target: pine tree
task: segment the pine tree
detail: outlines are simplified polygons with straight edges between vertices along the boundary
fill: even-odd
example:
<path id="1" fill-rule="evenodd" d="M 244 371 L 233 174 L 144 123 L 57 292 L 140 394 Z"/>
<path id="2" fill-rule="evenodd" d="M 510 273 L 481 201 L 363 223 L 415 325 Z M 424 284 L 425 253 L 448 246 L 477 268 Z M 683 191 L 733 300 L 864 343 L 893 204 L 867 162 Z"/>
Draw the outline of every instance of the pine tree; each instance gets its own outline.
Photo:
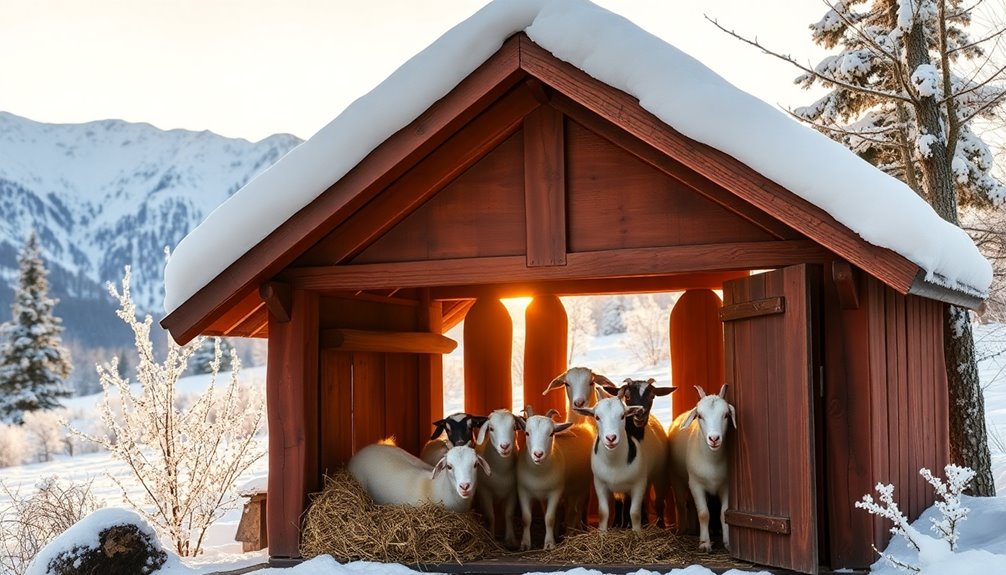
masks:
<path id="1" fill-rule="evenodd" d="M 219 370 L 228 371 L 231 369 L 231 355 L 235 348 L 231 342 L 226 338 L 207 338 L 202 344 L 194 353 L 190 359 L 191 371 L 192 374 L 204 374 L 211 373 L 212 369 L 212 364 L 216 356 L 216 346 L 215 341 L 219 341 L 221 352 L 220 365 Z"/>
<path id="2" fill-rule="evenodd" d="M 975 5 L 958 0 L 846 0 L 833 3 L 823 18 L 811 27 L 815 42 L 838 53 L 828 56 L 813 69 L 798 64 L 794 59 L 768 50 L 758 43 L 727 32 L 804 70 L 798 82 L 807 87 L 818 84 L 830 91 L 812 105 L 794 110 L 795 117 L 808 122 L 886 172 L 901 179 L 932 205 L 937 213 L 946 220 L 959 226 L 958 207 L 998 208 L 1006 199 L 1006 187 L 991 174 L 993 163 L 987 144 L 970 128 L 975 118 L 988 117 L 1002 108 L 1006 91 L 1000 70 L 983 70 L 983 43 L 999 40 L 1002 30 L 976 41 L 968 33 Z M 951 460 L 977 471 L 971 491 L 978 496 L 995 494 L 984 416 L 984 401 L 978 377 L 971 326 L 965 309 L 947 304 L 944 313 L 944 354 L 948 374 Z"/>
<path id="3" fill-rule="evenodd" d="M 37 237 L 33 230 L 18 257 L 19 275 L 12 306 L 13 320 L 2 325 L 2 343 L 0 347 L 0 420 L 21 424 L 26 412 L 54 409 L 61 406 L 58 399 L 71 396 L 71 392 L 65 381 L 71 370 L 68 352 L 63 348 L 60 335 L 62 331 L 61 320 L 52 314 L 57 301 L 48 296 L 48 281 Z"/>

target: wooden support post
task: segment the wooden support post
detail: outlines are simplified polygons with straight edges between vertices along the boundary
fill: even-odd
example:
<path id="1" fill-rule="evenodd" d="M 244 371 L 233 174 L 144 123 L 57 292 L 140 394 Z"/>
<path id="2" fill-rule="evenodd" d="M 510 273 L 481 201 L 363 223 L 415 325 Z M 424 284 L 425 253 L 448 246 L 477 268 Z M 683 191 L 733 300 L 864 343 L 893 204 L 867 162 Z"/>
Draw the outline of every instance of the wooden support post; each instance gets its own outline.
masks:
<path id="1" fill-rule="evenodd" d="M 320 489 L 321 479 L 318 468 L 319 450 L 319 420 L 318 343 L 319 300 L 315 293 L 293 289 L 289 321 L 284 322 L 270 314 L 267 380 L 266 387 L 267 393 L 269 436 L 269 465 L 267 511 L 270 557 L 300 558 L 300 519 L 307 503 L 307 494 Z"/>
<path id="2" fill-rule="evenodd" d="M 512 408 L 511 356 L 512 348 L 512 321 L 506 308 L 497 298 L 479 298 L 466 315 L 464 325 L 464 358 L 465 412 L 484 416 L 496 408 Z"/>
<path id="3" fill-rule="evenodd" d="M 567 352 L 568 322 L 566 312 L 560 299 L 554 295 L 540 295 L 534 297 L 525 311 L 526 327 L 523 374 L 524 382 L 524 405 L 532 405 L 536 414 L 544 414 L 551 408 L 556 408 L 565 419 L 567 409 L 565 395 L 561 390 L 542 395 L 549 383 L 567 368 Z"/>
<path id="4" fill-rule="evenodd" d="M 687 290 L 675 304 L 670 315 L 670 330 L 671 383 L 679 388 L 672 396 L 672 414 L 676 416 L 693 408 L 698 400 L 698 395 L 693 386 L 698 385 L 711 395 L 717 393 L 724 382 L 723 345 L 723 327 L 718 314 L 721 307 L 720 299 L 713 290 Z"/>
<path id="5" fill-rule="evenodd" d="M 419 356 L 418 376 L 419 386 L 418 434 L 421 439 L 427 439 L 431 429 L 431 423 L 442 418 L 444 401 L 443 386 L 443 357 L 439 354 L 424 354 Z M 422 289 L 421 294 L 421 304 L 418 310 L 418 327 L 432 333 L 442 333 L 444 328 L 443 322 L 444 318 L 443 303 L 430 298 L 429 289 Z"/>

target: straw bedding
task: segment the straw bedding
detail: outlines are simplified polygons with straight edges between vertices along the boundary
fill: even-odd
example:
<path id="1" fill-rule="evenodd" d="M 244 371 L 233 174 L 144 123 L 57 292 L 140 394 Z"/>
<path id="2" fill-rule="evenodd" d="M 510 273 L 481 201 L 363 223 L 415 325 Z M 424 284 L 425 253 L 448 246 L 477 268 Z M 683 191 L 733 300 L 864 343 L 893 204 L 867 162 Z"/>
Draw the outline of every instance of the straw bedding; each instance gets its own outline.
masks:
<path id="1" fill-rule="evenodd" d="M 567 534 L 552 550 L 536 550 L 520 553 L 506 550 L 496 542 L 475 513 L 453 513 L 431 504 L 418 507 L 402 505 L 375 505 L 352 475 L 343 470 L 326 479 L 324 490 L 315 495 L 304 517 L 300 554 L 306 558 L 327 554 L 342 562 L 360 560 L 411 565 L 462 563 L 495 559 L 506 561 L 569 565 L 684 565 L 699 562 L 707 565 L 728 566 L 750 565 L 733 561 L 725 552 L 696 555 L 697 537 L 676 536 L 671 530 L 651 527 L 638 534 L 629 530 L 613 529 L 603 534 L 595 529 Z M 533 541 L 541 545 L 541 524 L 532 525 Z"/>
<path id="2" fill-rule="evenodd" d="M 324 490 L 314 497 L 305 516 L 301 544 L 301 555 L 308 558 L 327 553 L 341 562 L 360 560 L 409 564 L 467 562 L 504 554 L 474 513 L 454 513 L 432 504 L 417 507 L 404 505 L 375 505 L 357 481 L 345 470 L 326 479 Z"/>

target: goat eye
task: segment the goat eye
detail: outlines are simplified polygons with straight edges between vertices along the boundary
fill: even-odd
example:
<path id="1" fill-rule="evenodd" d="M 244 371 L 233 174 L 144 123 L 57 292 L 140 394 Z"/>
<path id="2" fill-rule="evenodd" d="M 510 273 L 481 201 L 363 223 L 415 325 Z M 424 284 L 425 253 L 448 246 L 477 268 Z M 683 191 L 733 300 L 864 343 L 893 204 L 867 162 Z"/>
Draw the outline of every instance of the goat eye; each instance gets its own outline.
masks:
<path id="1" fill-rule="evenodd" d="M 596 415 L 595 414 L 595 419 L 598 421 L 600 421 L 600 417 Z"/>
<path id="2" fill-rule="evenodd" d="M 702 415 L 700 413 L 698 416 L 697 414 L 697 418 L 698 420 L 702 420 L 704 419 Z"/>
<path id="3" fill-rule="evenodd" d="M 447 470 L 453 470 L 453 465 L 451 464 L 449 464 L 445 467 L 447 467 Z"/>
<path id="4" fill-rule="evenodd" d="M 550 433 L 550 437 L 552 437 L 556 434 L 555 433 L 554 431 Z"/>
<path id="5" fill-rule="evenodd" d="M 491 425 L 489 428 L 489 432 L 494 432 L 494 429 Z"/>

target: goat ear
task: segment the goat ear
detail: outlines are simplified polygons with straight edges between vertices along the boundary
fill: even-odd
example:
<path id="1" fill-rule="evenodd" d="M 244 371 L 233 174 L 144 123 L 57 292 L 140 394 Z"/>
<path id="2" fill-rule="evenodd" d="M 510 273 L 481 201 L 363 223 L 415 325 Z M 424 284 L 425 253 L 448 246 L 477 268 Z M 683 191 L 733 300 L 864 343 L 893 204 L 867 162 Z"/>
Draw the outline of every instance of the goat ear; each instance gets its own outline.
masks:
<path id="1" fill-rule="evenodd" d="M 446 455 L 441 458 L 433 469 L 431 477 L 435 479 L 440 472 L 445 468 L 446 462 Z"/>
<path id="2" fill-rule="evenodd" d="M 735 409 L 733 405 L 728 404 L 728 408 L 733 426 L 736 430 L 737 426 Z"/>
<path id="3" fill-rule="evenodd" d="M 515 423 L 515 428 L 522 431 L 525 430 L 526 418 L 520 416 L 514 415 Z"/>
<path id="4" fill-rule="evenodd" d="M 682 423 L 680 427 L 681 430 L 686 430 L 695 419 L 697 415 L 697 409 L 692 409 Z"/>
<path id="5" fill-rule="evenodd" d="M 608 387 L 616 387 L 614 383 L 604 375 L 595 373 L 592 372 L 592 382 L 595 386 Z"/>
<path id="6" fill-rule="evenodd" d="M 555 425 L 554 430 L 555 433 L 559 433 L 564 431 L 573 425 L 573 423 L 571 422 L 565 422 L 567 423 L 562 423 Z"/>
<path id="7" fill-rule="evenodd" d="M 433 423 L 435 427 L 434 431 L 430 437 L 430 440 L 436 439 L 438 437 L 446 431 L 445 426 L 445 421 L 446 420 L 442 419 L 434 422 Z"/>
<path id="8" fill-rule="evenodd" d="M 616 396 L 619 392 L 619 388 L 612 386 L 605 385 L 600 387 L 604 392 L 611 396 Z"/>
<path id="9" fill-rule="evenodd" d="M 487 461 L 480 455 L 476 455 L 476 460 L 477 464 L 481 467 L 486 476 L 491 476 L 491 470 L 489 465 Z"/>
<path id="10" fill-rule="evenodd" d="M 594 416 L 594 409 L 590 408 L 580 407 L 573 407 L 573 410 L 578 414 L 591 417 Z"/>
<path id="11" fill-rule="evenodd" d="M 480 427 L 484 425 L 488 420 L 488 416 L 469 416 L 469 425 L 474 428 L 475 427 Z"/>
<path id="12" fill-rule="evenodd" d="M 719 392 L 718 396 L 721 398 L 725 398 L 727 390 L 728 390 L 728 384 L 724 383 Z"/>
<path id="13" fill-rule="evenodd" d="M 544 395 L 551 391 L 566 386 L 566 382 L 565 378 L 566 374 L 565 372 L 552 380 L 546 388 L 541 394 Z"/>
<path id="14" fill-rule="evenodd" d="M 698 393 L 700 399 L 706 397 L 706 393 L 704 389 L 700 386 L 696 385 L 694 386 Z"/>
<path id="15" fill-rule="evenodd" d="M 665 396 L 670 394 L 676 390 L 676 387 L 656 387 L 650 386 L 656 396 Z"/>
<path id="16" fill-rule="evenodd" d="M 523 411 L 525 418 L 527 418 L 531 417 L 535 415 L 534 411 L 533 406 L 529 405 L 526 405 Z"/>
<path id="17" fill-rule="evenodd" d="M 477 444 L 479 445 L 483 445 L 486 437 L 486 433 L 489 427 L 488 425 L 482 425 L 479 429 L 476 440 Z"/>
<path id="18" fill-rule="evenodd" d="M 624 399 L 629 389 L 628 385 L 623 385 L 618 391 L 616 395 L 616 397 L 620 399 Z"/>

